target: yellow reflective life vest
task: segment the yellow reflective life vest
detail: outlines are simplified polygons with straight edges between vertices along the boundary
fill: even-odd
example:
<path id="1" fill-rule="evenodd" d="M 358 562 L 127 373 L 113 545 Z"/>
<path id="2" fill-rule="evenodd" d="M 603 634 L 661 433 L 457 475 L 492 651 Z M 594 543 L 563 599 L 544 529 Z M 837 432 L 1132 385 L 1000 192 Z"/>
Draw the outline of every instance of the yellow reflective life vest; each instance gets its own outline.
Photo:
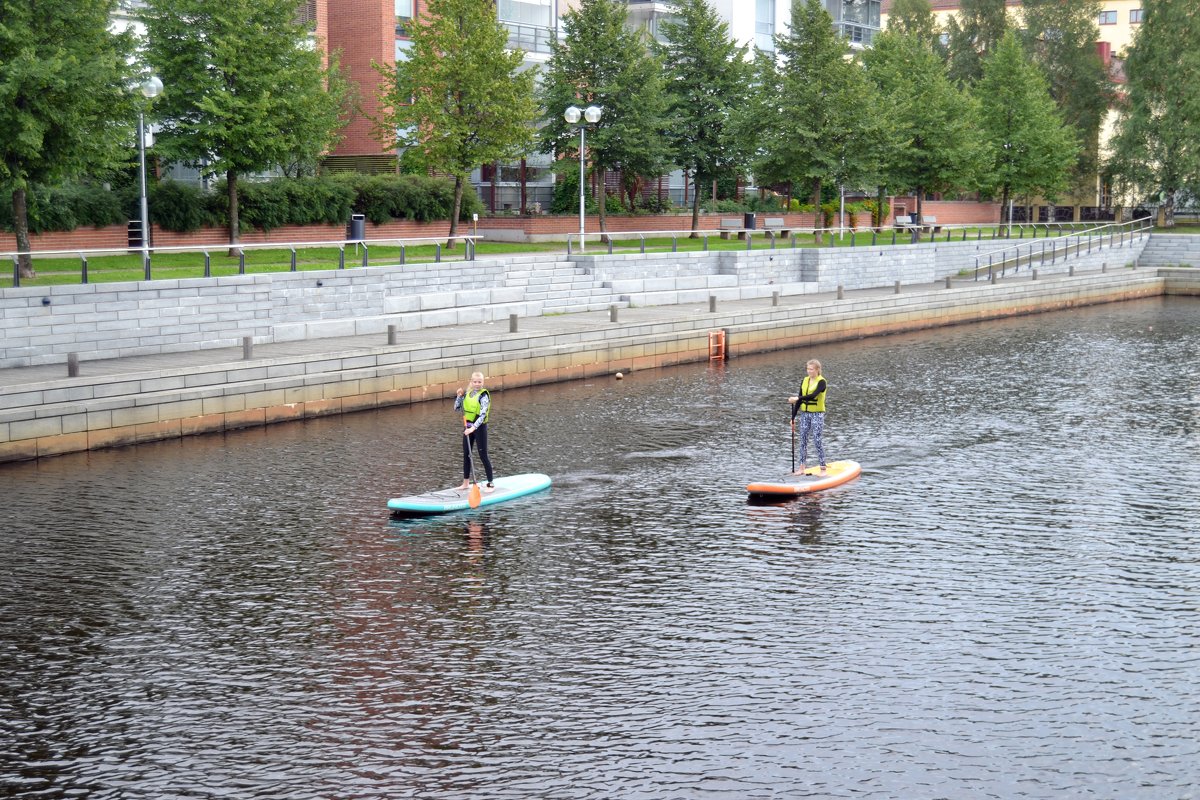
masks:
<path id="1" fill-rule="evenodd" d="M 799 410 L 803 412 L 825 412 L 825 400 L 828 387 L 828 383 L 826 380 L 826 388 L 817 395 L 814 399 L 806 401 L 802 399 L 799 403 Z M 807 395 L 814 390 L 824 377 L 819 375 L 815 378 L 811 378 L 807 376 L 803 379 L 800 393 L 801 397 Z"/>
<path id="2" fill-rule="evenodd" d="M 490 398 L 489 390 L 483 389 L 475 393 L 468 389 L 463 397 L 462 408 L 465 421 L 469 423 L 475 422 L 480 413 L 481 407 L 481 398 L 486 395 Z M 485 415 L 481 424 L 486 424 L 490 415 L 490 403 L 489 401 L 488 411 Z"/>

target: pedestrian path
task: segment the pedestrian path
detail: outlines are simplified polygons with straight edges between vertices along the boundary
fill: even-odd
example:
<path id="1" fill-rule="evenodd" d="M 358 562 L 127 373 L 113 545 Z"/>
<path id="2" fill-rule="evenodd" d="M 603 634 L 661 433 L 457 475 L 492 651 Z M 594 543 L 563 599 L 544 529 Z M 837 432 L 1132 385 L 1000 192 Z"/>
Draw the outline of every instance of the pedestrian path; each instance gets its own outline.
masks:
<path id="1" fill-rule="evenodd" d="M 754 300 L 721 301 L 713 313 L 707 304 L 687 303 L 678 305 L 618 308 L 613 322 L 610 310 L 581 312 L 519 318 L 516 323 L 521 334 L 564 334 L 635 327 L 684 325 L 694 328 L 703 319 L 789 309 L 806 314 L 823 313 L 835 303 L 894 295 L 895 289 L 872 288 L 845 292 L 841 302 L 835 292 L 779 297 L 777 306 L 771 296 Z M 7 393 L 46 383 L 78 386 L 119 377 L 151 373 L 174 374 L 187 369 L 248 364 L 241 346 L 95 360 L 80 360 L 77 377 L 69 377 L 66 363 L 0 369 L 0 391 Z M 509 322 L 456 325 L 395 332 L 393 345 L 384 333 L 253 344 L 249 363 L 334 356 L 341 357 L 359 352 L 424 349 L 493 340 L 511 336 Z M 904 286 L 904 293 L 932 290 L 944 284 Z"/>

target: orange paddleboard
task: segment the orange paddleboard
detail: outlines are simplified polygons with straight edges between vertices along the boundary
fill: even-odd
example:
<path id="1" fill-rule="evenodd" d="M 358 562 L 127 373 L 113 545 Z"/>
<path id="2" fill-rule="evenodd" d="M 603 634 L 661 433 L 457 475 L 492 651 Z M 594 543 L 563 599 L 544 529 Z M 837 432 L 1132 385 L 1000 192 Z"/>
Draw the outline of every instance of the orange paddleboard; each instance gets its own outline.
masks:
<path id="1" fill-rule="evenodd" d="M 819 475 L 819 467 L 811 467 L 805 470 L 803 474 L 791 474 L 778 481 L 751 483 L 746 487 L 751 496 L 784 498 L 831 488 L 853 480 L 861 473 L 861 467 L 856 461 L 835 461 L 827 464 L 827 475 L 823 476 Z"/>

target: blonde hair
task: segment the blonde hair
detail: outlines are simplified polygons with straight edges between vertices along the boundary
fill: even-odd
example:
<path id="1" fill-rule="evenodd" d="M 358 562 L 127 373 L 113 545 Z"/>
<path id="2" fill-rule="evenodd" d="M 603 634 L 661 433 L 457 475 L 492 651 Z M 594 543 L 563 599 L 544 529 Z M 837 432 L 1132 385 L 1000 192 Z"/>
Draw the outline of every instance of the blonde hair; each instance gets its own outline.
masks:
<path id="1" fill-rule="evenodd" d="M 822 375 L 822 366 L 820 361 L 816 359 L 811 359 L 805 363 L 809 365 L 815 366 L 818 375 Z"/>
<path id="2" fill-rule="evenodd" d="M 472 373 L 471 378 L 473 380 L 477 378 L 483 380 L 485 376 L 482 372 L 475 371 L 477 372 Z"/>

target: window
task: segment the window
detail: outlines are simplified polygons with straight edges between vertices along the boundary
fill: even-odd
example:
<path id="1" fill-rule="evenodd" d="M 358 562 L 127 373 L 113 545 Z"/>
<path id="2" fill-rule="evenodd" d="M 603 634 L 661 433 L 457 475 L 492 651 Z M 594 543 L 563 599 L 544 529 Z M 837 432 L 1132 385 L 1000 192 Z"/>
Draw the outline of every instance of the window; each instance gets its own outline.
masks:
<path id="1" fill-rule="evenodd" d="M 1117 23 L 1118 12 L 1115 10 L 1100 11 L 1098 23 L 1101 25 L 1113 25 Z"/>
<path id="2" fill-rule="evenodd" d="M 1142 21 L 1143 10 L 1139 8 L 1130 10 L 1129 15 L 1129 20 L 1130 24 L 1140 24 Z"/>
<path id="3" fill-rule="evenodd" d="M 755 21 L 755 45 L 758 49 L 770 52 L 774 52 L 775 18 L 775 0 L 756 0 Z"/>
<path id="4" fill-rule="evenodd" d="M 394 0 L 394 5 L 396 20 L 396 35 L 406 35 L 406 25 L 411 22 L 414 16 L 414 6 L 415 0 Z"/>
<path id="5" fill-rule="evenodd" d="M 544 27 L 550 27 L 552 21 L 550 0 L 499 0 L 498 7 L 499 21 L 508 22 Z"/>

